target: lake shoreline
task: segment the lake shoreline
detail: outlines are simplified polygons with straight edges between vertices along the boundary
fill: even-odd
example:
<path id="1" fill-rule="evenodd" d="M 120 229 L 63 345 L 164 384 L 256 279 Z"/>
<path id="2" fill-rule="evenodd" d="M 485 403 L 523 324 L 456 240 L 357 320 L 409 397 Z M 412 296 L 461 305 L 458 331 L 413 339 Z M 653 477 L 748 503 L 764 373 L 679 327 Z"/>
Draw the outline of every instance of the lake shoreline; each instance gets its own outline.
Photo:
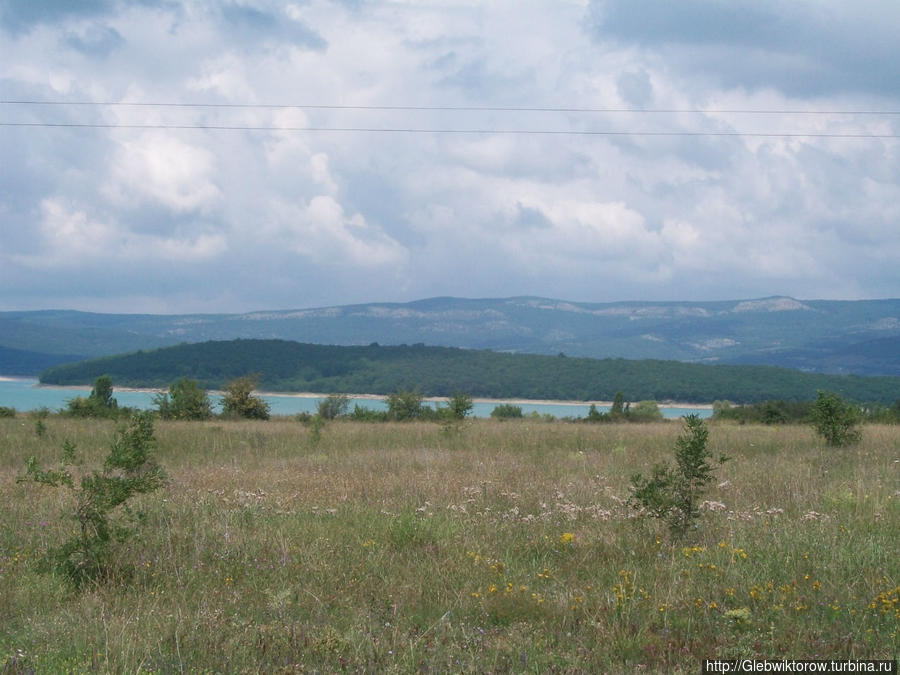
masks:
<path id="1" fill-rule="evenodd" d="M 495 398 L 473 397 L 473 402 L 486 404 L 542 405 L 586 406 L 595 405 L 601 408 L 610 408 L 614 402 L 596 400 L 592 401 L 514 398 Z M 35 388 L 40 388 L 89 392 L 93 387 L 86 385 L 50 385 L 38 383 L 34 378 L 0 376 L 0 381 L 24 381 L 35 380 Z M 324 398 L 330 394 L 311 392 L 290 392 L 254 391 L 256 395 L 271 397 L 314 399 Z M 694 403 L 667 400 L 656 402 L 662 408 L 712 410 L 712 403 Z M 148 393 L 152 394 L 167 393 L 168 388 L 118 387 L 114 386 L 114 392 Z M 347 397 L 352 399 L 382 401 L 386 399 L 387 395 L 371 394 L 347 393 Z M 448 402 L 448 397 L 423 397 L 424 401 L 436 403 Z M 208 390 L 211 395 L 220 396 L 224 393 L 219 390 Z"/>
<path id="2" fill-rule="evenodd" d="M 473 397 L 473 402 L 487 404 L 494 403 L 499 404 L 504 403 L 518 405 L 557 405 L 586 406 L 595 405 L 599 407 L 609 407 L 613 406 L 613 401 L 595 401 L 510 398 L 493 398 Z M 278 397 L 299 398 L 323 398 L 329 395 L 324 393 L 302 392 L 278 392 L 260 391 L 255 393 L 259 395 Z M 656 401 L 659 406 L 668 408 L 713 409 L 713 405 L 709 403 L 693 403 L 670 401 Z M 375 394 L 346 394 L 348 398 L 354 399 L 383 400 L 388 396 Z M 449 402 L 449 397 L 434 396 L 436 397 L 423 397 L 424 401 L 440 403 Z"/>

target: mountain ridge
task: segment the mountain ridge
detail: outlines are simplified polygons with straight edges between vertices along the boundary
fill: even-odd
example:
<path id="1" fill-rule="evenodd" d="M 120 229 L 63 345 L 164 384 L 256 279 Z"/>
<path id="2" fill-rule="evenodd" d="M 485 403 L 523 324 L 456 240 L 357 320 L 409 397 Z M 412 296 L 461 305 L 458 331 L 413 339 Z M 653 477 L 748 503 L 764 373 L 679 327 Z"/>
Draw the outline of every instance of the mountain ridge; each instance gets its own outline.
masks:
<path id="1" fill-rule="evenodd" d="M 50 357 L 73 354 L 94 357 L 209 340 L 252 339 L 280 339 L 349 346 L 371 344 L 418 344 L 526 353 L 604 358 L 655 359 L 705 363 L 774 365 L 814 372 L 872 375 L 900 375 L 900 351 L 892 353 L 893 340 L 900 339 L 900 299 L 858 300 L 805 300 L 784 296 L 718 301 L 624 301 L 596 303 L 527 296 L 500 298 L 461 298 L 439 296 L 406 302 L 379 302 L 235 313 L 145 314 L 105 314 L 67 310 L 0 312 L 0 347 L 30 352 Z M 11 365 L 0 358 L 0 374 Z"/>

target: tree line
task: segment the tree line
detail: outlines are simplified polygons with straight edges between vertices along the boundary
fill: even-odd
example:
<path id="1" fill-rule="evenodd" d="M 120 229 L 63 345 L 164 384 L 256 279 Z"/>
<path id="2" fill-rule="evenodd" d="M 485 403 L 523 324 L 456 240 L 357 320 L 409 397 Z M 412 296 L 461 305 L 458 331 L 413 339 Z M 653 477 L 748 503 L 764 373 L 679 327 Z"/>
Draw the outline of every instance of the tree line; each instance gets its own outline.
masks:
<path id="1" fill-rule="evenodd" d="M 727 401 L 715 401 L 712 419 L 743 424 L 808 424 L 815 420 L 824 401 L 839 408 L 844 416 L 855 423 L 866 422 L 900 424 L 900 398 L 889 406 L 875 403 L 862 405 L 844 400 L 838 393 L 818 391 L 815 401 L 768 400 L 755 404 L 735 405 Z M 466 392 L 454 392 L 444 405 L 432 406 L 425 403 L 423 395 L 416 390 L 399 390 L 386 396 L 387 410 L 376 410 L 357 404 L 350 410 L 350 397 L 346 394 L 329 394 L 319 402 L 316 414 L 300 413 L 295 416 L 301 422 L 310 423 L 341 418 L 367 422 L 412 421 L 453 422 L 463 420 L 473 412 L 473 397 Z M 206 420 L 216 416 L 208 391 L 195 380 L 183 377 L 170 385 L 168 390 L 154 396 L 157 416 L 167 420 Z M 226 382 L 222 396 L 222 412 L 217 416 L 224 419 L 270 419 L 269 403 L 253 394 L 257 381 L 255 376 L 242 376 Z M 133 415 L 137 410 L 119 406 L 113 395 L 113 380 L 108 374 L 97 378 L 89 395 L 69 400 L 63 414 L 75 417 L 123 418 Z M 627 402 L 620 390 L 615 396 L 609 411 L 603 413 L 592 403 L 585 417 L 563 418 L 569 421 L 589 423 L 654 422 L 663 421 L 664 417 L 656 401 L 650 400 Z M 491 412 L 491 417 L 498 420 L 519 419 L 526 417 L 521 406 L 510 403 L 499 403 Z M 15 417 L 15 409 L 0 407 L 0 417 Z M 532 413 L 527 417 L 554 420 L 554 416 Z"/>

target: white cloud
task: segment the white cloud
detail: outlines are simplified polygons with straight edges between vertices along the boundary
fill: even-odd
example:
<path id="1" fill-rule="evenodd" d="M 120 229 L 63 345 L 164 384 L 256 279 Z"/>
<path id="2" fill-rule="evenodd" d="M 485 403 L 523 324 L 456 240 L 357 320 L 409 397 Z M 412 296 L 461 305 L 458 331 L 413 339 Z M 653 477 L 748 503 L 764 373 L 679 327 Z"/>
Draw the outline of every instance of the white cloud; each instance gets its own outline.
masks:
<path id="1" fill-rule="evenodd" d="M 71 288 L 73 303 L 88 304 L 89 289 L 103 286 L 90 262 L 106 257 L 117 266 L 125 298 L 152 298 L 165 279 L 166 304 L 234 310 L 415 298 L 424 295 L 543 295 L 586 300 L 729 298 L 782 294 L 804 297 L 897 296 L 896 261 L 900 256 L 900 143 L 896 140 L 729 137 L 588 136 L 268 131 L 48 129 L 6 127 L 0 133 L 4 284 L 24 289 L 38 264 L 55 283 L 54 304 Z M 230 7 L 204 2 L 105 3 L 85 12 L 23 11 L 10 18 L 2 38 L 11 45 L 0 67 L 6 98 L 366 106 L 448 106 L 766 110 L 896 110 L 900 100 L 896 59 L 883 59 L 900 16 L 892 3 L 865 0 L 851 11 L 839 3 L 720 3 L 692 0 L 647 20 L 628 2 L 428 2 L 338 3 L 321 0 L 283 4 L 262 0 Z M 283 127 L 725 132 L 898 133 L 900 120 L 890 115 L 753 115 L 733 113 L 616 113 L 231 107 L 0 107 L 2 121 Z M 742 18 L 742 25 L 714 23 L 721 16 Z"/>
<path id="2" fill-rule="evenodd" d="M 46 247 L 50 254 L 47 261 L 53 264 L 66 263 L 73 265 L 80 264 L 81 260 L 102 257 L 118 246 L 121 240 L 119 233 L 112 224 L 92 219 L 83 210 L 72 210 L 58 201 L 49 199 L 43 201 L 41 205 L 42 219 L 40 225 Z"/>
<path id="3" fill-rule="evenodd" d="M 186 90 L 201 93 L 210 93 L 218 96 L 227 101 L 256 102 L 256 93 L 247 72 L 247 63 L 240 58 L 238 54 L 230 51 L 205 61 L 200 68 L 200 74 L 189 79 L 185 85 Z"/>
<path id="4" fill-rule="evenodd" d="M 120 142 L 112 167 L 112 176 L 107 192 L 111 198 L 124 205 L 138 201 L 147 201 L 161 205 L 176 212 L 199 211 L 210 211 L 219 201 L 222 194 L 212 179 L 214 156 L 210 150 L 184 141 L 169 133 L 157 132 L 148 132 L 135 139 L 127 139 Z"/>
<path id="5" fill-rule="evenodd" d="M 298 207 L 285 207 L 283 215 L 283 230 L 289 238 L 289 245 L 309 260 L 330 268 L 347 266 L 368 268 L 403 265 L 407 258 L 407 251 L 402 245 L 387 235 L 378 227 L 368 224 L 360 214 L 346 215 L 342 206 L 331 195 L 317 195 L 309 203 Z"/>
<path id="6" fill-rule="evenodd" d="M 131 232 L 127 227 L 106 219 L 89 215 L 84 209 L 53 199 L 47 199 L 42 202 L 40 228 L 43 246 L 36 254 L 19 257 L 19 261 L 29 266 L 51 270 L 61 268 L 75 268 L 103 263 L 111 269 L 137 262 L 142 265 L 149 260 L 157 259 L 169 262 L 194 262 L 214 258 L 227 250 L 227 241 L 223 235 L 210 232 L 181 236 L 163 236 Z M 127 267 L 118 270 L 127 274 Z"/>

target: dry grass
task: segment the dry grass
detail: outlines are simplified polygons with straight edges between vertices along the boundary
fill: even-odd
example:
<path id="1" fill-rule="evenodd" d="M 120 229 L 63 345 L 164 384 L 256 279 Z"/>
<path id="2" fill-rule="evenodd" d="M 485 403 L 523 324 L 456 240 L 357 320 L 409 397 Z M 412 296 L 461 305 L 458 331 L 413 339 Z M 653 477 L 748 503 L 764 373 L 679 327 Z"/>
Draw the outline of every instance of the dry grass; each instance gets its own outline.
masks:
<path id="1" fill-rule="evenodd" d="M 478 420 L 455 432 L 430 424 L 329 423 L 318 438 L 295 421 L 157 424 L 158 457 L 172 479 L 167 489 L 140 499 L 147 526 L 120 553 L 123 571 L 118 583 L 74 596 L 62 581 L 39 573 L 37 559 L 70 528 L 64 494 L 14 482 L 29 453 L 51 462 L 65 437 L 74 440 L 91 463 L 101 462 L 113 433 L 112 423 L 49 418 L 45 436 L 36 437 L 33 422 L 23 417 L 0 421 L 0 499 L 5 506 L 0 531 L 0 663 L 10 672 L 297 672 L 305 670 L 383 672 L 629 672 L 638 669 L 696 672 L 702 658 L 715 656 L 896 658 L 900 586 L 896 542 L 900 540 L 900 427 L 867 427 L 856 449 L 826 450 L 807 427 L 712 427 L 711 450 L 734 458 L 719 470 L 699 527 L 676 542 L 659 523 L 638 518 L 624 505 L 630 475 L 670 458 L 679 424 L 589 426 L 580 424 Z"/>

